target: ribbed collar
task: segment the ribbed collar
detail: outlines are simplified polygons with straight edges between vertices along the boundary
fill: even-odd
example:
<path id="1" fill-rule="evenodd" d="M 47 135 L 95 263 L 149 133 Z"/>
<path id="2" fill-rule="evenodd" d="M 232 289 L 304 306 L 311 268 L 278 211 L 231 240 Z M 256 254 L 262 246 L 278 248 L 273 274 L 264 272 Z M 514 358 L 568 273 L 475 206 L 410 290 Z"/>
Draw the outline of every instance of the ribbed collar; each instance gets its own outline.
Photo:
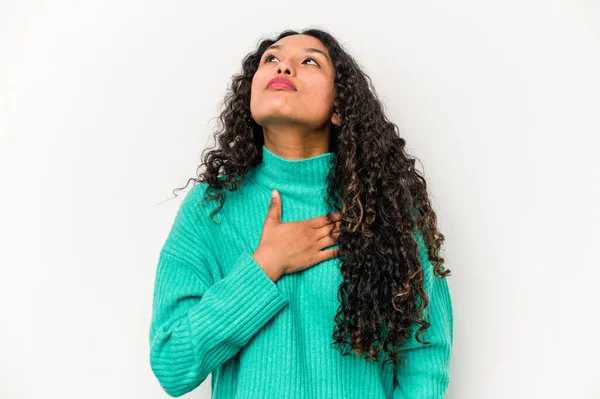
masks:
<path id="1" fill-rule="evenodd" d="M 261 185 L 269 190 L 276 189 L 282 194 L 297 193 L 307 193 L 314 192 L 322 195 L 328 184 L 327 179 L 329 172 L 333 165 L 334 152 L 328 152 L 312 157 L 295 160 L 289 160 L 279 156 L 272 152 L 263 144 L 262 149 L 262 162 L 255 167 L 254 179 Z"/>

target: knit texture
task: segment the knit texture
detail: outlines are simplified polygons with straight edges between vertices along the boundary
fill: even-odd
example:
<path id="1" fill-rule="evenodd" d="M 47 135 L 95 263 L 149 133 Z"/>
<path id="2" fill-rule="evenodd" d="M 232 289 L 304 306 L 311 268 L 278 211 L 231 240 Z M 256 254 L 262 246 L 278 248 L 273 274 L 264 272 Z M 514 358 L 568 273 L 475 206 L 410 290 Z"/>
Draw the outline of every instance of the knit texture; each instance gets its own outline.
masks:
<path id="1" fill-rule="evenodd" d="M 284 275 L 276 282 L 272 281 L 252 256 L 258 246 L 273 189 L 279 190 L 282 202 L 282 222 L 299 221 L 331 212 L 326 203 L 327 175 L 333 164 L 333 152 L 298 160 L 286 160 L 262 146 L 263 162 L 250 170 L 238 191 L 227 192 L 223 207 L 215 216 L 216 224 L 210 220 L 209 213 L 219 205 L 216 201 L 202 201 L 207 183 L 199 183 L 186 194 L 158 257 L 149 337 L 151 369 L 165 392 L 174 398 L 191 392 L 211 375 L 212 398 L 217 399 L 396 399 L 443 398 L 448 388 L 453 330 L 452 304 L 447 281 L 433 276 L 422 234 L 417 234 L 421 263 L 425 273 L 425 289 L 430 297 L 429 318 L 431 326 L 422 337 L 432 344 L 428 346 L 418 343 L 413 336 L 403 347 L 408 361 L 406 367 L 395 374 L 388 368 L 353 355 L 342 356 L 340 351 L 332 347 L 335 315 L 340 304 L 337 295 L 341 283 L 340 258 L 329 259 L 299 272 Z"/>

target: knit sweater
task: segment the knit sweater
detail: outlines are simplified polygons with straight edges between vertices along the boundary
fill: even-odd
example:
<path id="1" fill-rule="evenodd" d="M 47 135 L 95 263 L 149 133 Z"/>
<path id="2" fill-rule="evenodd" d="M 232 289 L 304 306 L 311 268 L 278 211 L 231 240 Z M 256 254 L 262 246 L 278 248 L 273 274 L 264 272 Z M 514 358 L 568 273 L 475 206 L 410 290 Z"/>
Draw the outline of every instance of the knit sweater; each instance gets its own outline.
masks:
<path id="1" fill-rule="evenodd" d="M 425 289 L 430 297 L 429 314 L 430 327 L 422 337 L 432 345 L 422 345 L 412 336 L 402 348 L 408 361 L 405 367 L 394 374 L 390 369 L 352 354 L 343 356 L 340 350 L 332 347 L 335 315 L 340 304 L 337 295 L 342 279 L 339 257 L 328 259 L 301 271 L 283 275 L 274 282 L 252 256 L 260 241 L 263 225 L 271 199 L 271 189 L 278 189 L 282 203 L 281 222 L 299 221 L 331 212 L 326 203 L 327 175 L 333 164 L 333 152 L 298 160 L 286 160 L 262 146 L 262 163 L 249 170 L 238 191 L 227 191 L 223 207 L 215 216 L 216 224 L 210 220 L 209 213 L 219 204 L 214 201 L 202 201 L 207 185 L 206 181 L 195 185 L 185 196 L 158 257 L 149 336 L 151 368 L 161 387 L 169 396 L 177 397 L 195 390 L 210 374 L 212 398 L 217 399 L 398 399 L 443 398 L 449 385 L 453 322 L 452 305 L 447 280 L 434 277 L 421 232 L 417 236 L 421 263 L 425 273 Z"/>

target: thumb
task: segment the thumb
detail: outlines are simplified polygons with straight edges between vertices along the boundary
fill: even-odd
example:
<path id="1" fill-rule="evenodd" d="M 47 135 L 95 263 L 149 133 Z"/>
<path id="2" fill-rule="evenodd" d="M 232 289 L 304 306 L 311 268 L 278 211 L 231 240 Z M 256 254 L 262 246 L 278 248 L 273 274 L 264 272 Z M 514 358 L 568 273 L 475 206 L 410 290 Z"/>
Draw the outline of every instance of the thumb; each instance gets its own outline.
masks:
<path id="1" fill-rule="evenodd" d="M 272 222 L 281 222 L 281 198 L 277 190 L 272 190 L 272 196 L 266 219 Z"/>

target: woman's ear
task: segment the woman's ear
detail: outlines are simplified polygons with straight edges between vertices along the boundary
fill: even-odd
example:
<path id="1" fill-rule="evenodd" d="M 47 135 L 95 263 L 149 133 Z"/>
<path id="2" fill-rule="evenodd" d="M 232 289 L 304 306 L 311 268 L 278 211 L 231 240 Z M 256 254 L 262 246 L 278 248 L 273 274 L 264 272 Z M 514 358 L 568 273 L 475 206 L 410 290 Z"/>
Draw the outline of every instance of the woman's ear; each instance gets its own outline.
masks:
<path id="1" fill-rule="evenodd" d="M 339 126 L 341 122 L 341 116 L 336 112 L 332 113 L 331 122 L 337 126 Z"/>

